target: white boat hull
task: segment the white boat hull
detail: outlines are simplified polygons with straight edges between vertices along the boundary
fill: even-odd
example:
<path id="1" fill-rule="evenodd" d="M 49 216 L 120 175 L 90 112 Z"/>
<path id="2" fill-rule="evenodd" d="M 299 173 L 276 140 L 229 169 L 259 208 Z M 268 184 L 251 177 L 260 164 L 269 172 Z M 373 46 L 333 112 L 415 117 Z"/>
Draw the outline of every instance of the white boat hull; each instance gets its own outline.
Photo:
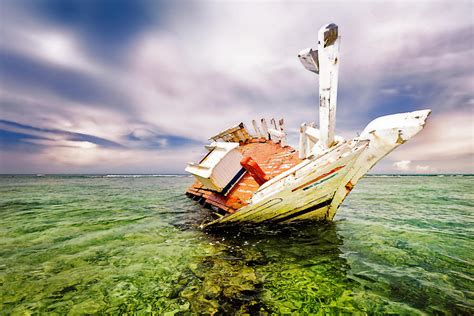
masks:
<path id="1" fill-rule="evenodd" d="M 316 155 L 310 156 L 297 165 L 267 182 L 258 189 L 246 206 L 234 213 L 222 217 L 205 225 L 203 227 L 224 225 L 234 223 L 287 223 L 308 220 L 332 220 L 347 195 L 364 175 L 382 158 L 422 130 L 431 110 L 418 111 L 381 117 L 373 121 L 367 126 L 359 137 L 349 141 L 343 141 Z"/>
<path id="2" fill-rule="evenodd" d="M 369 123 L 360 136 L 348 141 L 335 134 L 338 83 L 340 38 L 338 26 L 332 23 L 319 28 L 317 49 L 304 49 L 298 56 L 306 69 L 319 76 L 319 129 L 312 123 L 301 123 L 298 159 L 290 170 L 267 170 L 271 176 L 266 176 L 263 171 L 257 164 L 247 165 L 247 161 L 241 161 L 242 166 L 248 171 L 260 186 L 252 185 L 251 196 L 238 195 L 230 196 L 223 194 L 216 196 L 208 192 L 199 192 L 202 188 L 199 184 L 188 193 L 192 196 L 196 196 L 205 203 L 211 203 L 218 210 L 223 208 L 226 213 L 215 213 L 221 217 L 203 226 L 213 226 L 234 223 L 287 223 L 306 220 L 333 220 L 338 208 L 355 185 L 376 163 L 393 150 L 410 139 L 422 130 L 431 111 L 427 110 L 384 116 L 376 119 Z M 275 120 L 271 120 L 269 129 L 265 119 L 261 119 L 261 130 L 253 120 L 256 136 L 280 145 L 280 149 L 286 147 L 286 135 L 281 119 L 277 125 Z M 235 134 L 240 129 L 232 128 L 219 134 L 211 139 L 221 138 L 245 144 L 248 140 L 248 133 L 244 133 L 244 137 Z M 246 193 L 239 189 L 237 193 Z M 259 156 L 257 151 L 254 156 Z M 241 128 L 245 130 L 242 123 Z M 246 185 L 250 183 L 240 183 Z"/>

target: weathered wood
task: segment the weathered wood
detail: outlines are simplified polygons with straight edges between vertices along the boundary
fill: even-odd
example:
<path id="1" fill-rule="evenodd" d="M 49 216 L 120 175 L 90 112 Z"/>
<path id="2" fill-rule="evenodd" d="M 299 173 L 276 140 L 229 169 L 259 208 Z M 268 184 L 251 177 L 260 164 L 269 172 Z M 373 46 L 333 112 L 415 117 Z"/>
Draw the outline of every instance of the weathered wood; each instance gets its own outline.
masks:
<path id="1" fill-rule="evenodd" d="M 338 78 L 339 58 L 339 46 L 340 38 L 338 35 L 338 27 L 334 24 L 328 24 L 319 29 L 318 35 L 318 48 L 319 72 L 319 102 L 320 112 L 319 116 L 320 122 L 320 146 L 325 149 L 330 148 L 334 142 L 334 135 L 336 115 L 337 93 Z"/>
<path id="2" fill-rule="evenodd" d="M 225 130 L 220 133 L 216 135 L 211 137 L 210 140 L 217 141 L 221 139 L 226 142 L 244 142 L 250 139 L 251 138 L 249 133 L 244 124 L 242 122 L 237 125 Z"/>
<path id="3" fill-rule="evenodd" d="M 307 144 L 306 153 L 307 157 L 313 154 L 314 154 L 316 144 L 318 144 L 317 140 L 314 138 L 310 137 L 306 134 L 307 139 L 306 144 Z M 312 122 L 308 124 L 306 131 L 309 129 L 315 128 L 315 124 L 316 123 Z"/>
<path id="4" fill-rule="evenodd" d="M 356 184 L 379 160 L 422 130 L 431 110 L 425 110 L 386 116 L 377 119 L 368 124 L 360 136 L 348 141 L 334 134 L 337 97 L 339 46 L 340 39 L 337 26 L 329 23 L 319 30 L 318 50 L 309 49 L 302 52 L 299 56 L 304 66 L 309 70 L 320 74 L 320 125 L 318 130 L 313 123 L 303 123 L 300 128 L 299 153 L 294 151 L 290 146 L 285 147 L 286 135 L 282 120 L 278 123 L 272 118 L 269 129 L 265 120 L 261 118 L 261 131 L 256 121 L 252 122 L 258 138 L 252 138 L 240 143 L 239 149 L 244 157 L 252 157 L 269 177 L 268 181 L 259 186 L 249 174 L 245 173 L 227 195 L 210 191 L 198 182 L 188 189 L 187 195 L 217 210 L 217 219 L 204 225 L 210 226 L 244 222 L 261 223 L 286 223 L 303 220 L 332 220 L 338 208 Z M 246 130 L 241 122 L 239 129 L 229 129 L 215 136 L 219 139 L 230 140 L 247 138 Z"/>
<path id="5" fill-rule="evenodd" d="M 307 125 L 306 123 L 302 123 L 300 127 L 299 149 L 299 158 L 302 159 L 306 158 L 307 152 L 307 138 L 306 133 Z"/>
<path id="6" fill-rule="evenodd" d="M 268 140 L 270 139 L 268 131 L 268 128 L 265 118 L 262 118 L 261 121 L 262 128 L 264 135 L 264 137 Z"/>
<path id="7" fill-rule="evenodd" d="M 252 124 L 254 128 L 256 136 L 257 137 L 264 137 L 263 133 L 260 130 L 257 124 L 256 120 L 252 120 Z"/>
<path id="8" fill-rule="evenodd" d="M 268 130 L 271 140 L 275 142 L 276 143 L 281 142 L 281 140 L 285 138 L 285 133 L 279 130 L 277 130 L 272 128 L 268 129 Z"/>
<path id="9" fill-rule="evenodd" d="M 320 131 L 317 129 L 311 126 L 308 126 L 305 132 L 306 136 L 310 138 L 313 144 L 319 141 L 320 137 Z"/>
<path id="10" fill-rule="evenodd" d="M 268 177 L 272 178 L 298 164 L 301 160 L 297 157 L 297 153 L 289 145 L 283 148 L 279 145 L 269 141 L 261 143 L 256 139 L 238 147 L 244 157 L 250 157 L 255 160 Z M 258 190 L 259 186 L 252 177 L 252 176 L 246 173 L 225 196 L 220 195 L 205 188 L 202 184 L 197 181 L 186 191 L 191 197 L 196 196 L 205 198 L 204 202 L 212 205 L 226 212 L 231 213 L 246 205 L 253 195 L 254 192 Z"/>
<path id="11" fill-rule="evenodd" d="M 317 74 L 319 73 L 318 51 L 310 48 L 309 48 L 302 50 L 298 55 L 298 57 L 303 65 L 306 69 L 313 72 Z"/>
<path id="12" fill-rule="evenodd" d="M 280 144 L 282 147 L 287 146 L 286 133 L 284 126 L 284 120 L 285 119 L 281 118 L 278 123 L 278 128 L 279 126 L 280 131 L 284 133 L 284 135 L 280 140 Z"/>
<path id="13" fill-rule="evenodd" d="M 282 118 L 278 121 L 278 125 L 281 131 L 284 132 L 285 132 L 284 121 L 284 119 Z"/>
<path id="14" fill-rule="evenodd" d="M 271 123 L 271 127 L 275 129 L 276 130 L 277 130 L 277 126 L 276 122 L 274 118 L 272 118 L 270 122 Z"/>

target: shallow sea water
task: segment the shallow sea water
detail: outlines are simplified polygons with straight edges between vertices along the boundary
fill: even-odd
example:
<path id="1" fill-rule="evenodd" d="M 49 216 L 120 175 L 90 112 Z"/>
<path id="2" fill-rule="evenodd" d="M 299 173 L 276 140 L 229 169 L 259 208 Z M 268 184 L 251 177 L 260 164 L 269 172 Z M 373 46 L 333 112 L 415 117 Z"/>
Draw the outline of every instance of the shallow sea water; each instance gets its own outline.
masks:
<path id="1" fill-rule="evenodd" d="M 54 313 L 61 314 L 127 313 L 186 314 L 193 313 L 224 314 L 243 313 L 310 314 L 371 313 L 416 314 L 474 314 L 474 242 L 474 176 L 367 177 L 360 182 L 346 200 L 333 223 L 286 227 L 256 227 L 218 232 L 204 232 L 195 227 L 204 219 L 206 211 L 184 195 L 185 188 L 193 181 L 187 177 L 0 176 L 0 314 Z"/>

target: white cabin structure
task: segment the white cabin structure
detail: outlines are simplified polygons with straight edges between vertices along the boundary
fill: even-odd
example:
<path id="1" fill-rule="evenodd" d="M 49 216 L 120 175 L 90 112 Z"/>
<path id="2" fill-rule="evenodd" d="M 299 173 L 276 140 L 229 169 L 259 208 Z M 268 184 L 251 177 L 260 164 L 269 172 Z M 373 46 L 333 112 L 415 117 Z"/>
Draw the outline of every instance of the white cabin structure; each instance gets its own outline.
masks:
<path id="1" fill-rule="evenodd" d="M 209 151 L 207 154 L 198 164 L 194 163 L 189 163 L 185 170 L 186 171 L 194 175 L 199 182 L 207 188 L 213 191 L 222 192 L 224 189 L 242 169 L 240 162 L 243 157 L 238 148 L 240 143 L 232 142 L 213 142 L 212 144 L 204 147 Z"/>

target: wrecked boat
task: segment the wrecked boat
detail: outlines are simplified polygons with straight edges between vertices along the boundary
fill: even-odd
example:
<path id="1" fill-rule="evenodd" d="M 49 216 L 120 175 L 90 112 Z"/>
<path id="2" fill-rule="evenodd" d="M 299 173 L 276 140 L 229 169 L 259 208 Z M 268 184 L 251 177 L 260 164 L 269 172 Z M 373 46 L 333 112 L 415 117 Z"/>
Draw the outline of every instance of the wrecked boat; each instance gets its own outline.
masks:
<path id="1" fill-rule="evenodd" d="M 262 118 L 259 122 L 252 120 L 253 134 L 241 123 L 210 138 L 211 143 L 205 147 L 208 151 L 199 163 L 189 163 L 185 170 L 195 176 L 196 182 L 186 191 L 187 195 L 212 210 L 213 219 L 203 224 L 202 227 L 213 227 L 239 223 L 288 223 L 311 220 L 332 221 L 338 208 L 360 179 L 382 158 L 422 130 L 431 111 L 429 109 L 380 117 L 369 123 L 359 136 L 348 140 L 335 134 L 340 38 L 337 24 L 328 24 L 321 27 L 318 33 L 317 49 L 308 48 L 300 52 L 298 57 L 305 68 L 319 76 L 319 129 L 312 123 L 302 123 L 300 127 L 298 150 L 293 149 L 286 141 L 287 135 L 283 119 L 277 121 L 273 118 L 268 122 Z"/>

